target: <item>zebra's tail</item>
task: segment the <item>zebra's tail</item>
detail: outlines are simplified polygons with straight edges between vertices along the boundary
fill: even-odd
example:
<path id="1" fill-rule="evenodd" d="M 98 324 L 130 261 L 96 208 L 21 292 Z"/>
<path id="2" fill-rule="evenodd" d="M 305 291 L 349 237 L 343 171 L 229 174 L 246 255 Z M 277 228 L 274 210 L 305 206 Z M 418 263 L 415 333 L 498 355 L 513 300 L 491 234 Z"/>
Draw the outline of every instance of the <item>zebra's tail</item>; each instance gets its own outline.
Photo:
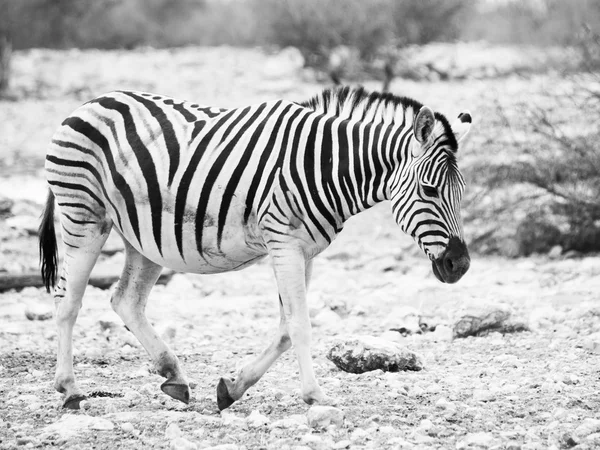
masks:
<path id="1" fill-rule="evenodd" d="M 57 242 L 54 223 L 54 194 L 49 189 L 45 208 L 42 214 L 42 219 L 39 228 L 39 249 L 42 278 L 47 291 L 50 292 L 50 288 L 55 286 L 58 270 L 58 257 Z"/>

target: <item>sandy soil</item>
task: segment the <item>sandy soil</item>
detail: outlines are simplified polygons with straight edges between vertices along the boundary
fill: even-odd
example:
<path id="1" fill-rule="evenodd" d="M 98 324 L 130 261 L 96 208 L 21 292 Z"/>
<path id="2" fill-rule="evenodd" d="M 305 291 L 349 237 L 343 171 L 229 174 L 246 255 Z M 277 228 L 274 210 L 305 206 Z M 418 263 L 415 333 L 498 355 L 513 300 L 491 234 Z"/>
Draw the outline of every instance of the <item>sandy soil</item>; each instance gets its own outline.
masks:
<path id="1" fill-rule="evenodd" d="M 297 365 L 292 351 L 286 354 L 244 398 L 222 414 L 216 409 L 215 388 L 220 376 L 230 374 L 269 343 L 278 321 L 276 288 L 268 260 L 241 272 L 209 276 L 175 275 L 169 284 L 153 289 L 147 314 L 180 358 L 194 384 L 192 402 L 186 407 L 160 392 L 161 378 L 154 372 L 143 349 L 109 308 L 110 292 L 89 288 L 74 332 L 76 371 L 81 386 L 93 395 L 79 412 L 63 411 L 59 394 L 52 389 L 56 334 L 52 320 L 30 321 L 25 315 L 52 311 L 52 298 L 39 288 L 0 293 L 0 448 L 209 448 L 233 449 L 338 448 L 499 449 L 600 448 L 600 257 L 507 259 L 474 255 L 470 272 L 455 286 L 442 285 L 434 278 L 427 261 L 393 223 L 385 203 L 351 220 L 338 240 L 317 259 L 309 297 L 314 327 L 314 354 L 317 374 L 328 394 L 336 398 L 345 415 L 344 426 L 318 430 L 306 426 L 307 406 L 300 400 Z M 14 199 L 13 212 L 0 222 L 1 270 L 18 273 L 36 268 L 35 216 L 39 215 L 45 187 L 40 171 L 45 145 L 56 125 L 83 100 L 113 88 L 146 89 L 228 107 L 279 96 L 302 100 L 321 88 L 289 60 L 272 63 L 279 56 L 253 51 L 183 49 L 169 52 L 33 52 L 17 56 L 16 72 L 24 74 L 17 86 L 29 99 L 0 103 L 0 197 Z M 551 74 L 529 78 L 511 77 L 493 80 L 423 83 L 396 80 L 392 90 L 414 96 L 451 116 L 466 108 L 472 109 L 479 128 L 464 149 L 464 167 L 481 158 L 511 158 L 494 103 L 515 104 L 520 97 L 542 98 L 544 87 L 562 82 Z M 422 355 L 426 369 L 420 372 L 347 374 L 324 358 L 334 339 L 353 334 L 374 335 L 399 342 Z M 450 325 L 467 310 L 503 307 L 531 331 L 451 340 L 442 325 Z M 405 326 L 411 314 L 421 316 L 438 331 L 403 336 L 389 329 Z M 123 256 L 118 252 L 103 259 L 117 268 Z"/>

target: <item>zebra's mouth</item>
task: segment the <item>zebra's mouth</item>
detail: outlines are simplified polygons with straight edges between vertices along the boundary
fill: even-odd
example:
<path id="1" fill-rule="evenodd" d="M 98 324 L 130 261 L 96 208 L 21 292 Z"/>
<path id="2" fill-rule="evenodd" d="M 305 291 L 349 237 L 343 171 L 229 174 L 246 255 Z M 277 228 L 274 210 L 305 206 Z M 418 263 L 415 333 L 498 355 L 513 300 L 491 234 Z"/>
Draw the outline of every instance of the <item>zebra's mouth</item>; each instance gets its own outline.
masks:
<path id="1" fill-rule="evenodd" d="M 470 257 L 466 246 L 463 241 L 453 236 L 449 241 L 445 251 L 436 259 L 432 259 L 432 270 L 437 279 L 441 282 L 446 283 L 457 283 L 468 270 L 470 266 Z"/>

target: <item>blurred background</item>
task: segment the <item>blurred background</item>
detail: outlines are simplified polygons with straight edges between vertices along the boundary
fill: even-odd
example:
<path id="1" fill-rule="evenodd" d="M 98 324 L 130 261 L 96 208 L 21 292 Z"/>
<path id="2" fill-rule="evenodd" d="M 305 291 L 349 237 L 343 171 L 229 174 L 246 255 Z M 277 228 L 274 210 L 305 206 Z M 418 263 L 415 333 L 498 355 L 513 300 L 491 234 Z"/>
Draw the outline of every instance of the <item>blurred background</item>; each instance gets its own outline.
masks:
<path id="1" fill-rule="evenodd" d="M 112 89 L 131 89 L 158 92 L 210 105 L 233 107 L 275 98 L 304 100 L 335 84 L 362 85 L 371 90 L 387 90 L 419 100 L 451 118 L 466 108 L 474 114 L 473 133 L 460 151 L 459 163 L 468 183 L 464 207 L 465 230 L 473 253 L 511 257 L 546 254 L 553 258 L 567 258 L 600 251 L 600 0 L 0 0 L 0 217 L 6 219 L 2 227 L 4 266 L 19 270 L 37 263 L 13 262 L 13 237 L 34 234 L 31 217 L 37 216 L 44 197 L 43 164 L 46 144 L 59 123 L 79 104 Z"/>

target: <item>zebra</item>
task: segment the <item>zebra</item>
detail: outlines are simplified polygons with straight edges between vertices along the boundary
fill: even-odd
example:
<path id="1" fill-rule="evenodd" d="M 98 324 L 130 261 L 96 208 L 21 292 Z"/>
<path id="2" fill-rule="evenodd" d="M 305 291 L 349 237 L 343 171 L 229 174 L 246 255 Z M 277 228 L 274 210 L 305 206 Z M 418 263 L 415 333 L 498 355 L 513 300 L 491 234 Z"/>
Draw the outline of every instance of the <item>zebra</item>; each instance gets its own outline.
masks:
<path id="1" fill-rule="evenodd" d="M 57 363 L 53 387 L 64 395 L 63 407 L 77 409 L 86 397 L 74 378 L 72 349 L 72 332 L 91 271 L 111 230 L 121 235 L 125 249 L 125 267 L 110 299 L 114 310 L 147 351 L 163 381 L 162 392 L 187 404 L 190 400 L 189 383 L 176 355 L 157 334 L 144 314 L 147 298 L 164 266 L 177 271 L 206 274 L 240 270 L 270 255 L 279 293 L 280 324 L 272 343 L 233 378 L 221 377 L 216 388 L 218 409 L 228 408 L 259 380 L 277 358 L 293 345 L 298 360 L 302 399 L 307 403 L 333 404 L 337 401 L 324 394 L 315 377 L 311 353 L 311 329 L 306 298 L 314 257 L 326 249 L 342 230 L 346 219 L 384 200 L 390 200 L 394 219 L 402 230 L 411 236 L 429 259 L 436 279 L 446 283 L 456 283 L 469 268 L 470 259 L 463 235 L 460 206 L 466 183 L 456 163 L 458 144 L 469 131 L 472 119 L 468 111 L 460 114 L 452 126 L 443 115 L 410 98 L 356 88 L 329 88 L 304 103 L 279 100 L 231 109 L 216 108 L 144 92 L 120 91 L 105 94 L 77 108 L 57 129 L 46 154 L 45 171 L 49 189 L 39 233 L 41 272 L 47 292 L 53 290 L 57 328 Z M 54 218 L 55 202 L 59 206 L 64 255 L 60 276 Z"/>

